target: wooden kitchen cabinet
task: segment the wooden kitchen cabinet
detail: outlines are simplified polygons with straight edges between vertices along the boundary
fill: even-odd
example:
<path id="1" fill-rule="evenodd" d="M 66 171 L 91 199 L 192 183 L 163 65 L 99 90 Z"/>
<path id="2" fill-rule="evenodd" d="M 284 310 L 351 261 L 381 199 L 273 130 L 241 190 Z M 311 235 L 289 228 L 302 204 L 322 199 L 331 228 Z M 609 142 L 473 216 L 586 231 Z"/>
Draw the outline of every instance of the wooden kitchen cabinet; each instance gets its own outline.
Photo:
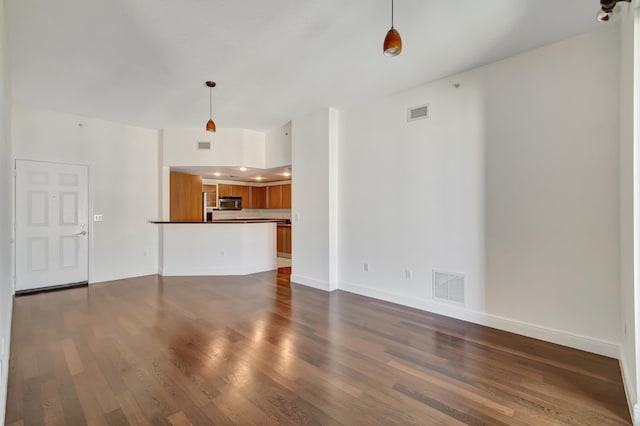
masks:
<path id="1" fill-rule="evenodd" d="M 273 185 L 271 186 L 267 186 L 267 209 L 279 209 L 283 208 L 282 205 L 282 185 Z"/>
<path id="2" fill-rule="evenodd" d="M 282 187 L 282 208 L 289 209 L 291 208 L 291 184 L 283 184 Z"/>
<path id="3" fill-rule="evenodd" d="M 183 222 L 199 222 L 203 220 L 203 215 L 202 192 L 203 188 L 201 176 L 174 172 L 170 172 L 170 221 Z"/>
<path id="4" fill-rule="evenodd" d="M 251 187 L 249 186 L 242 186 L 241 189 L 241 194 L 243 205 L 249 205 L 251 204 L 250 197 L 250 193 Z"/>
<path id="5" fill-rule="evenodd" d="M 242 197 L 243 208 L 249 208 L 250 202 L 250 187 L 243 185 L 230 185 L 230 195 L 236 197 Z"/>
<path id="6" fill-rule="evenodd" d="M 292 234 L 290 225 L 278 225 L 277 230 L 277 250 L 278 254 L 291 255 L 291 236 Z"/>
<path id="7" fill-rule="evenodd" d="M 206 193 L 206 201 L 207 203 L 206 207 L 214 208 L 217 207 L 217 185 L 204 184 L 203 187 L 203 192 Z"/>
<path id="8" fill-rule="evenodd" d="M 285 231 L 284 227 L 278 226 L 277 229 L 277 252 L 280 253 L 284 253 L 285 235 Z"/>
<path id="9" fill-rule="evenodd" d="M 257 209 L 263 209 L 267 208 L 267 191 L 266 187 L 250 187 L 250 202 L 248 208 Z"/>
<path id="10" fill-rule="evenodd" d="M 231 195 L 230 190 L 230 186 L 232 185 L 226 184 L 218 184 L 218 196 L 229 196 Z"/>
<path id="11" fill-rule="evenodd" d="M 241 186 L 239 185 L 229 185 L 230 188 L 229 193 L 230 191 L 229 195 L 235 197 L 241 197 L 242 193 L 241 192 Z"/>

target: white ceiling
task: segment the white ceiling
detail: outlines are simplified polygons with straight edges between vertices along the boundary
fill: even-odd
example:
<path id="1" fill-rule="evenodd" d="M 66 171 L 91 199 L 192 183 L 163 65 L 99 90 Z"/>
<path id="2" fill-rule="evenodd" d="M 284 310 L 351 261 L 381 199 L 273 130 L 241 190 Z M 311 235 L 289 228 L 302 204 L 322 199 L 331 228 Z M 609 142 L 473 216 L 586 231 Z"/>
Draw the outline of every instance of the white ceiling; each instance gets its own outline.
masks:
<path id="1" fill-rule="evenodd" d="M 205 126 L 209 111 L 209 93 L 203 82 L 213 80 L 219 84 L 214 90 L 214 119 L 218 127 L 242 127 L 265 131 L 282 125 L 290 119 L 323 107 L 347 105 L 405 89 L 606 25 L 594 20 L 599 0 L 395 0 L 395 25 L 403 39 L 403 54 L 392 59 L 382 55 L 382 41 L 390 25 L 390 0 L 5 0 L 13 101 L 36 107 L 153 128 Z"/>
<path id="2" fill-rule="evenodd" d="M 199 175 L 206 179 L 210 179 L 259 183 L 265 183 L 291 180 L 292 172 L 292 168 L 290 165 L 270 169 L 266 169 L 239 167 L 204 166 L 196 167 L 171 167 L 171 171 L 183 173 Z"/>

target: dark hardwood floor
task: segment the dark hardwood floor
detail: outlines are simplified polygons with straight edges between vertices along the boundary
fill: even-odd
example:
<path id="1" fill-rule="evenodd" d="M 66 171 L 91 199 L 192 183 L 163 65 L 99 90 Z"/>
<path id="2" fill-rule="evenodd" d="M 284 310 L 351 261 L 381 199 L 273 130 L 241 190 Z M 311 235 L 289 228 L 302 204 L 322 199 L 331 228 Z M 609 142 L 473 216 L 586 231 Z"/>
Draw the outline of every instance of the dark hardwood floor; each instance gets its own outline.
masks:
<path id="1" fill-rule="evenodd" d="M 6 425 L 108 425 L 343 424 L 348 425 L 397 424 L 544 425 L 631 424 L 617 360 L 607 358 L 340 291 L 330 294 L 289 283 L 287 269 L 271 272 L 241 277 L 144 277 L 15 298 Z"/>

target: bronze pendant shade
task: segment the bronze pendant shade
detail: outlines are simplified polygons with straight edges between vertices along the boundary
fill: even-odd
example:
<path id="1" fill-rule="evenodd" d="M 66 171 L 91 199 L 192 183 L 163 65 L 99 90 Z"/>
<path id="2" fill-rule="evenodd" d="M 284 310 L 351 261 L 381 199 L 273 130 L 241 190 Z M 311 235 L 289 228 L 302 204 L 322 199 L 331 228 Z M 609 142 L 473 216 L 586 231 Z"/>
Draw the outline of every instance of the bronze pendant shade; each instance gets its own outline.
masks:
<path id="1" fill-rule="evenodd" d="M 210 91 L 210 118 L 206 125 L 206 131 L 213 132 L 217 131 L 216 130 L 216 126 L 213 120 L 212 119 L 212 88 L 216 86 L 216 82 L 208 81 L 204 84 L 209 87 Z"/>
<path id="2" fill-rule="evenodd" d="M 393 23 L 393 13 L 394 9 L 393 0 L 392 1 L 391 26 L 385 37 L 383 47 L 383 52 L 385 56 L 396 56 L 400 54 L 402 50 L 402 42 L 401 37 L 398 31 L 394 28 Z"/>
<path id="3" fill-rule="evenodd" d="M 613 20 L 620 15 L 620 7 L 617 7 L 617 3 L 624 2 L 631 3 L 631 0 L 601 0 L 599 9 L 596 17 L 598 21 L 603 22 L 608 22 Z"/>

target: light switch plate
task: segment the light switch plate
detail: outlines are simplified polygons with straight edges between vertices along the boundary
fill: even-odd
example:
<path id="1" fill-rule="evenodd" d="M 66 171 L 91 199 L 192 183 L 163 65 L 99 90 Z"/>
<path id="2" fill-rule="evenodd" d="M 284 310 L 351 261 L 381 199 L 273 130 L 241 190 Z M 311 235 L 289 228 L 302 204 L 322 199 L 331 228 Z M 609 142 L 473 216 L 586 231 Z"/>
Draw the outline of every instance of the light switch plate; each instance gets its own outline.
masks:
<path id="1" fill-rule="evenodd" d="M 94 217 L 94 222 L 101 222 L 103 219 L 103 215 L 101 214 L 95 214 Z"/>

